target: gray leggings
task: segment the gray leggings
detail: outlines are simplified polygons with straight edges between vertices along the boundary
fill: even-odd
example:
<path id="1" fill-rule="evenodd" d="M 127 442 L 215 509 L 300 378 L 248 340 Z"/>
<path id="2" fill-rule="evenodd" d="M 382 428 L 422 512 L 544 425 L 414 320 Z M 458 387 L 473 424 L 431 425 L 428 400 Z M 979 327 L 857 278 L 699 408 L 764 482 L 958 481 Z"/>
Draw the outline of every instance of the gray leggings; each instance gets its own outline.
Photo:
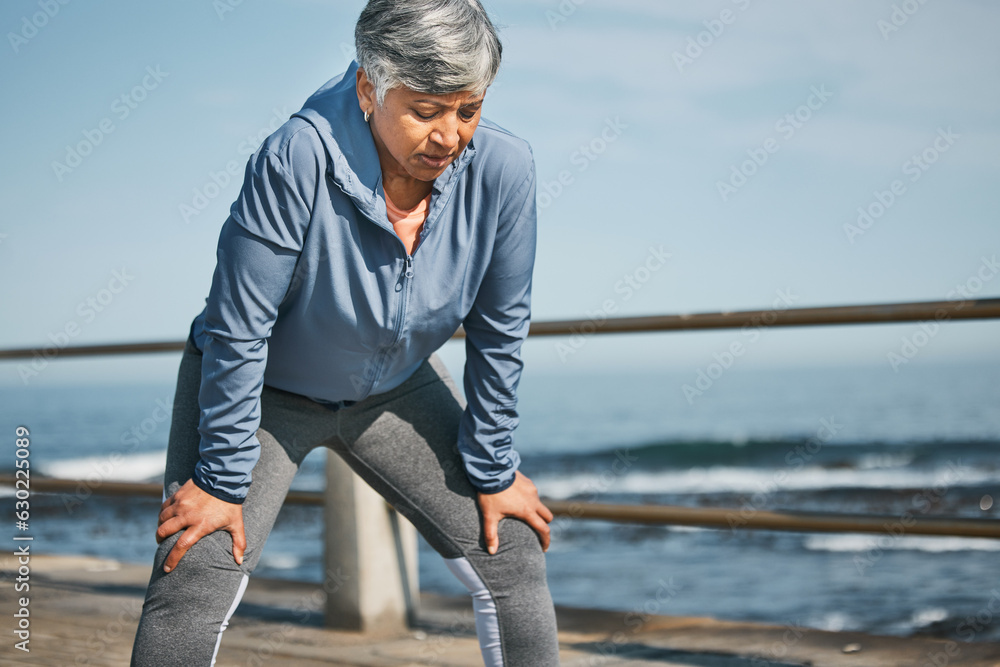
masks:
<path id="1" fill-rule="evenodd" d="M 198 540 L 169 575 L 162 572 L 163 563 L 181 533 L 159 544 L 132 654 L 132 666 L 213 665 L 224 628 L 240 600 L 292 480 L 305 456 L 316 446 L 329 447 L 415 526 L 472 594 L 478 636 L 486 666 L 545 667 L 558 664 L 558 645 L 554 610 L 546 580 L 544 556 L 536 532 L 521 520 L 508 518 L 499 523 L 500 550 L 492 556 L 486 552 L 476 494 L 465 474 L 456 445 L 458 426 L 465 402 L 441 361 L 434 354 L 401 386 L 337 411 L 299 395 L 264 386 L 261 395 L 261 423 L 257 435 L 262 450 L 243 509 L 247 548 L 242 566 L 234 563 L 230 533 L 219 530 Z M 181 361 L 175 396 L 164 483 L 165 496 L 173 493 L 190 478 L 199 456 L 199 394 L 202 356 L 189 340 Z"/>

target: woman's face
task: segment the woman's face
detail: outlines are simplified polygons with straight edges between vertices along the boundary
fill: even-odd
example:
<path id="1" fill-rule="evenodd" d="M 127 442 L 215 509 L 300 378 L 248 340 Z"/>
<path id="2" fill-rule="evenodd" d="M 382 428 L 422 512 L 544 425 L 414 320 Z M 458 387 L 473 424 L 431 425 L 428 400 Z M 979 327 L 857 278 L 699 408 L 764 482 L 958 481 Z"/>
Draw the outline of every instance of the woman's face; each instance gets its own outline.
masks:
<path id="1" fill-rule="evenodd" d="M 421 93 L 405 88 L 388 90 L 382 107 L 377 107 L 374 87 L 368 80 L 363 70 L 358 69 L 358 92 L 360 108 L 371 113 L 369 122 L 383 171 L 422 181 L 434 181 L 457 158 L 469 143 L 480 121 L 484 95 L 475 95 L 466 91 L 442 95 Z"/>

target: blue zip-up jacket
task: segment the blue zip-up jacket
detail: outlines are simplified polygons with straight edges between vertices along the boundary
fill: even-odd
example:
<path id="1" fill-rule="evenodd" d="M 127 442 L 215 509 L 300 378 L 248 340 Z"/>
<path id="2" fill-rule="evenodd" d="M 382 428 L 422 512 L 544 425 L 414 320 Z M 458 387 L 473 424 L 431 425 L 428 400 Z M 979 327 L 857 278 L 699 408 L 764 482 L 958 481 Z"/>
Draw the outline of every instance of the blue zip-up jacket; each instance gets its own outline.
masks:
<path id="1" fill-rule="evenodd" d="M 216 268 L 205 308 L 191 324 L 191 338 L 203 353 L 200 395 L 200 459 L 193 474 L 196 485 L 214 496 L 238 504 L 244 500 L 259 453 L 260 394 L 263 384 L 342 407 L 400 385 L 462 325 L 466 335 L 465 393 L 468 405 L 461 419 L 458 446 L 470 481 L 480 491 L 493 494 L 511 485 L 520 460 L 511 436 L 517 425 L 516 392 L 522 368 L 520 349 L 529 327 L 531 278 L 536 246 L 535 168 L 529 144 L 484 119 L 466 148 L 434 183 L 428 216 L 411 256 L 387 219 L 378 154 L 355 93 L 356 62 L 343 74 L 327 82 L 249 158 L 242 190 L 220 232 Z"/>

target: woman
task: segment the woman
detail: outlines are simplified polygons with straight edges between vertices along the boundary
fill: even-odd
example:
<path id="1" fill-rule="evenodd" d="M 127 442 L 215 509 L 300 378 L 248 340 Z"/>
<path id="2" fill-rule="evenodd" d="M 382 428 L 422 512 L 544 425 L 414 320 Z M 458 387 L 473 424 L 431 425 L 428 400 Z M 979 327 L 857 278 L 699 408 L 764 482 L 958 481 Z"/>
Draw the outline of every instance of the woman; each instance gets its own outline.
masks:
<path id="1" fill-rule="evenodd" d="M 210 665 L 300 462 L 316 446 L 328 446 L 413 523 L 473 595 L 480 644 L 486 665 L 545 667 L 558 664 L 556 625 L 543 565 L 551 518 L 530 480 L 517 471 L 520 459 L 512 446 L 521 345 L 527 333 L 536 225 L 534 164 L 528 144 L 480 117 L 484 97 L 498 70 L 502 46 L 479 0 L 370 0 L 356 26 L 357 63 L 319 89 L 249 160 L 242 189 L 220 234 L 217 266 L 205 309 L 194 319 L 179 371 L 157 539 L 159 545 L 133 652 L 133 665 Z M 435 352 L 461 324 L 466 332 L 465 402 Z"/>

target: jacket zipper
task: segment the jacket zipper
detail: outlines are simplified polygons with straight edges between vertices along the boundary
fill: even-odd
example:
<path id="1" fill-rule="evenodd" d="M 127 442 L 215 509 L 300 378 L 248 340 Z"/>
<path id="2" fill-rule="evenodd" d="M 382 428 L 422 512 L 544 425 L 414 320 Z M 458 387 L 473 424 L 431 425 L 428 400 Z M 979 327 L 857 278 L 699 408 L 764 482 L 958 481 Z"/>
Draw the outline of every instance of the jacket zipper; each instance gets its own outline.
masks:
<path id="1" fill-rule="evenodd" d="M 402 283 L 400 303 L 397 313 L 397 318 L 395 336 L 389 347 L 380 353 L 377 366 L 367 393 L 369 394 L 381 376 L 386 358 L 399 342 L 402 337 L 404 325 L 404 319 L 408 298 L 408 288 L 407 279 L 411 279 L 414 275 L 412 265 L 413 257 L 406 247 L 404 242 L 392 231 L 384 227 L 372 218 L 364 216 L 386 231 L 392 233 L 403 248 L 405 254 L 404 269 L 397 284 Z M 418 243 L 422 243 L 426 228 L 421 230 Z"/>
<path id="2" fill-rule="evenodd" d="M 401 239 L 397 238 L 404 250 L 405 256 L 403 272 L 396 283 L 400 285 L 400 302 L 397 311 L 397 319 L 395 325 L 395 334 L 391 343 L 379 353 L 378 360 L 367 394 L 369 394 L 383 373 L 386 358 L 396 347 L 401 339 L 404 326 L 404 320 L 408 298 L 408 288 L 407 279 L 413 278 L 412 256 Z"/>

